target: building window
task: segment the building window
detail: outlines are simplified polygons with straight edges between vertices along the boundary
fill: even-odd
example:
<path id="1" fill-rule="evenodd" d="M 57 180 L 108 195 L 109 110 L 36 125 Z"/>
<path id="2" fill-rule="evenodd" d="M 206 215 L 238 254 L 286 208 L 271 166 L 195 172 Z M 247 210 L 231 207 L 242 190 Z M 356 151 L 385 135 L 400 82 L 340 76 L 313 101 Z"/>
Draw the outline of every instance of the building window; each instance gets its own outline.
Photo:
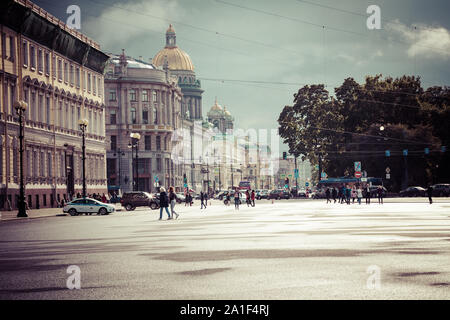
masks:
<path id="1" fill-rule="evenodd" d="M 40 159 L 40 168 L 39 173 L 40 171 L 40 177 L 45 177 L 45 161 L 44 152 L 41 152 Z"/>
<path id="2" fill-rule="evenodd" d="M 36 59 L 35 48 L 34 46 L 30 46 L 30 64 L 31 68 L 36 68 Z"/>
<path id="3" fill-rule="evenodd" d="M 89 93 L 91 90 L 91 75 L 89 72 L 87 76 L 88 77 L 87 80 L 87 89 Z"/>
<path id="4" fill-rule="evenodd" d="M 76 87 L 79 88 L 80 86 L 80 70 L 77 66 L 76 71 Z"/>
<path id="5" fill-rule="evenodd" d="M 136 90 L 134 89 L 130 89 L 129 93 L 130 97 L 130 101 L 134 101 L 133 102 L 137 101 L 136 98 Z"/>
<path id="6" fill-rule="evenodd" d="M 131 118 L 132 124 L 136 124 L 137 123 L 136 114 L 136 110 L 133 106 L 130 110 L 131 110 Z"/>
<path id="7" fill-rule="evenodd" d="M 142 116 L 143 122 L 144 124 L 148 124 L 148 110 L 145 106 L 142 111 Z"/>
<path id="8" fill-rule="evenodd" d="M 64 62 L 64 81 L 66 84 L 69 80 L 68 73 L 68 63 L 66 62 Z"/>
<path id="9" fill-rule="evenodd" d="M 145 150 L 151 150 L 151 137 L 150 135 L 146 135 L 145 138 L 144 143 L 145 141 Z"/>
<path id="10" fill-rule="evenodd" d="M 9 37 L 10 53 L 10 60 L 13 61 L 14 61 L 15 57 L 15 48 L 14 37 L 12 36 Z"/>
<path id="11" fill-rule="evenodd" d="M 157 92 L 155 91 L 154 90 L 152 94 L 153 96 L 153 102 L 156 103 L 157 101 Z"/>
<path id="12" fill-rule="evenodd" d="M 50 124 L 50 111 L 51 113 L 50 106 L 50 98 L 48 97 L 46 97 L 46 122 L 49 126 Z"/>
<path id="13" fill-rule="evenodd" d="M 97 90 L 97 86 L 96 75 L 93 75 L 93 94 L 96 95 Z"/>
<path id="14" fill-rule="evenodd" d="M 148 98 L 149 100 L 148 94 L 148 90 L 143 90 L 142 93 L 142 100 L 143 102 L 147 102 L 149 101 Z"/>
<path id="15" fill-rule="evenodd" d="M 157 171 L 160 172 L 161 172 L 162 168 L 161 167 L 161 158 L 156 158 L 157 166 Z"/>
<path id="16" fill-rule="evenodd" d="M 116 150 L 117 148 L 117 136 L 111 136 L 111 150 Z"/>
<path id="17" fill-rule="evenodd" d="M 43 71 L 43 54 L 42 49 L 38 49 L 38 71 L 42 73 Z"/>
<path id="18" fill-rule="evenodd" d="M 23 64 L 26 66 L 28 66 L 28 45 L 27 41 L 23 41 L 22 54 Z"/>
<path id="19" fill-rule="evenodd" d="M 116 112 L 115 110 L 111 110 L 110 113 L 110 124 L 116 124 Z"/>
<path id="20" fill-rule="evenodd" d="M 109 101 L 116 101 L 116 90 L 114 89 L 110 89 L 109 92 Z"/>
<path id="21" fill-rule="evenodd" d="M 50 55 L 47 51 L 45 54 L 45 74 L 48 75 L 50 74 Z"/>
<path id="22" fill-rule="evenodd" d="M 159 151 L 161 150 L 161 138 L 160 136 L 156 136 L 156 150 Z"/>
<path id="23" fill-rule="evenodd" d="M 74 66 L 72 65 L 70 65 L 70 84 L 73 85 L 74 83 Z"/>
<path id="24" fill-rule="evenodd" d="M 60 58 L 58 61 L 58 78 L 61 82 L 63 79 L 63 74 L 62 65 L 62 61 Z"/>
<path id="25" fill-rule="evenodd" d="M 48 177 L 51 177 L 52 175 L 52 157 L 51 153 L 48 153 Z"/>
<path id="26" fill-rule="evenodd" d="M 153 116 L 154 124 L 157 124 L 158 122 L 158 112 L 156 107 L 153 107 Z"/>
<path id="27" fill-rule="evenodd" d="M 52 56 L 52 74 L 55 79 L 56 77 L 56 56 Z"/>

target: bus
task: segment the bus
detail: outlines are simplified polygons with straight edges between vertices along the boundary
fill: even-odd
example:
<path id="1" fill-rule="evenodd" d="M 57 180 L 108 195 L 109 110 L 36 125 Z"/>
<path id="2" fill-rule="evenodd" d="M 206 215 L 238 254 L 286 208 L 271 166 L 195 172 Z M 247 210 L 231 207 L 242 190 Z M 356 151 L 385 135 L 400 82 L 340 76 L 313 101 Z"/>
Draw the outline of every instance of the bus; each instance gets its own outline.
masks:
<path id="1" fill-rule="evenodd" d="M 251 190 L 251 186 L 250 181 L 241 181 L 239 184 L 239 189 L 242 190 Z"/>

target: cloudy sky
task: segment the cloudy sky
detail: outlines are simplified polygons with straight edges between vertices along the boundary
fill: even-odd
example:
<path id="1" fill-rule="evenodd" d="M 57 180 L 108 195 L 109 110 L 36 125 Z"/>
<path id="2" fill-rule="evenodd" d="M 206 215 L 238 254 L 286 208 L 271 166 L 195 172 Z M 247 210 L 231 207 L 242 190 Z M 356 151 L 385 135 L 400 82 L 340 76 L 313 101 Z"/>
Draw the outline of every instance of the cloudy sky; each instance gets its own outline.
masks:
<path id="1" fill-rule="evenodd" d="M 424 87 L 450 84 L 450 20 L 448 16 L 450 4 L 447 0 L 369 0 L 285 0 L 281 1 L 263 0 L 96 0 L 40 0 L 35 3 L 65 21 L 69 15 L 65 11 L 70 4 L 77 4 L 81 10 L 81 31 L 99 42 L 103 51 L 118 53 L 124 48 L 127 54 L 136 57 L 142 56 L 146 60 L 153 57 L 165 44 L 165 32 L 170 22 L 175 26 L 178 46 L 189 54 L 194 64 L 197 77 L 202 80 L 203 94 L 203 111 L 204 117 L 217 96 L 219 104 L 227 106 L 236 119 L 236 128 L 277 128 L 277 118 L 284 105 L 292 104 L 293 94 L 304 84 L 325 83 L 330 93 L 348 77 L 352 77 L 361 83 L 365 76 L 380 73 L 385 76 L 420 75 Z M 381 10 L 381 30 L 368 30 L 366 22 L 369 15 L 366 11 L 369 5 L 378 5 Z"/>

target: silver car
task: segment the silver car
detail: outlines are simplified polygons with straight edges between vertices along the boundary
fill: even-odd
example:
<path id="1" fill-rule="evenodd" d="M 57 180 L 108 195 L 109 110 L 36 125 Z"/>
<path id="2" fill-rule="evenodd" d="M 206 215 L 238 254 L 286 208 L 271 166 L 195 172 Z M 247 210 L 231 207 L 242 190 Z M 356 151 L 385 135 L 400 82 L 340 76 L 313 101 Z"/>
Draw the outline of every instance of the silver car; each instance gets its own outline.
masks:
<path id="1" fill-rule="evenodd" d="M 68 213 L 72 216 L 83 214 L 90 215 L 94 213 L 102 215 L 107 215 L 115 211 L 115 207 L 113 205 L 107 204 L 91 198 L 79 198 L 73 200 L 65 205 L 63 209 L 63 213 Z"/>

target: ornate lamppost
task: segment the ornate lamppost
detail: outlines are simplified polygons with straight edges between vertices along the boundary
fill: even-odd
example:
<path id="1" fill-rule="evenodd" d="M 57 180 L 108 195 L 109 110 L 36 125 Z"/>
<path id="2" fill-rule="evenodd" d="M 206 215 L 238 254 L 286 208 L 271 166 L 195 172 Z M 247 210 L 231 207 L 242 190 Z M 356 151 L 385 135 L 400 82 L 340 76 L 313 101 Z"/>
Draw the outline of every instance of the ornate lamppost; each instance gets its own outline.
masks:
<path id="1" fill-rule="evenodd" d="M 133 191 L 137 191 L 138 187 L 138 155 L 139 145 L 139 141 L 141 137 L 139 133 L 131 133 L 130 135 L 131 141 L 128 146 L 132 151 L 132 157 L 133 155 L 133 147 L 136 151 L 135 155 L 135 159 L 136 175 L 134 172 L 134 167 L 133 169 L 133 173 L 134 177 L 133 182 Z"/>
<path id="2" fill-rule="evenodd" d="M 87 119 L 80 119 L 78 122 L 80 129 L 82 133 L 82 155 L 83 171 L 82 182 L 83 184 L 82 197 L 85 198 L 87 193 L 86 190 L 86 153 L 85 136 L 86 130 L 89 123 Z"/>
<path id="3" fill-rule="evenodd" d="M 19 158 L 20 164 L 20 190 L 18 208 L 18 213 L 17 217 L 28 217 L 27 212 L 26 214 L 25 193 L 24 177 L 23 166 L 24 140 L 24 120 L 25 112 L 27 107 L 27 103 L 23 100 L 15 102 L 14 106 L 19 117 L 19 143 L 20 143 L 19 147 L 20 159 Z"/>

